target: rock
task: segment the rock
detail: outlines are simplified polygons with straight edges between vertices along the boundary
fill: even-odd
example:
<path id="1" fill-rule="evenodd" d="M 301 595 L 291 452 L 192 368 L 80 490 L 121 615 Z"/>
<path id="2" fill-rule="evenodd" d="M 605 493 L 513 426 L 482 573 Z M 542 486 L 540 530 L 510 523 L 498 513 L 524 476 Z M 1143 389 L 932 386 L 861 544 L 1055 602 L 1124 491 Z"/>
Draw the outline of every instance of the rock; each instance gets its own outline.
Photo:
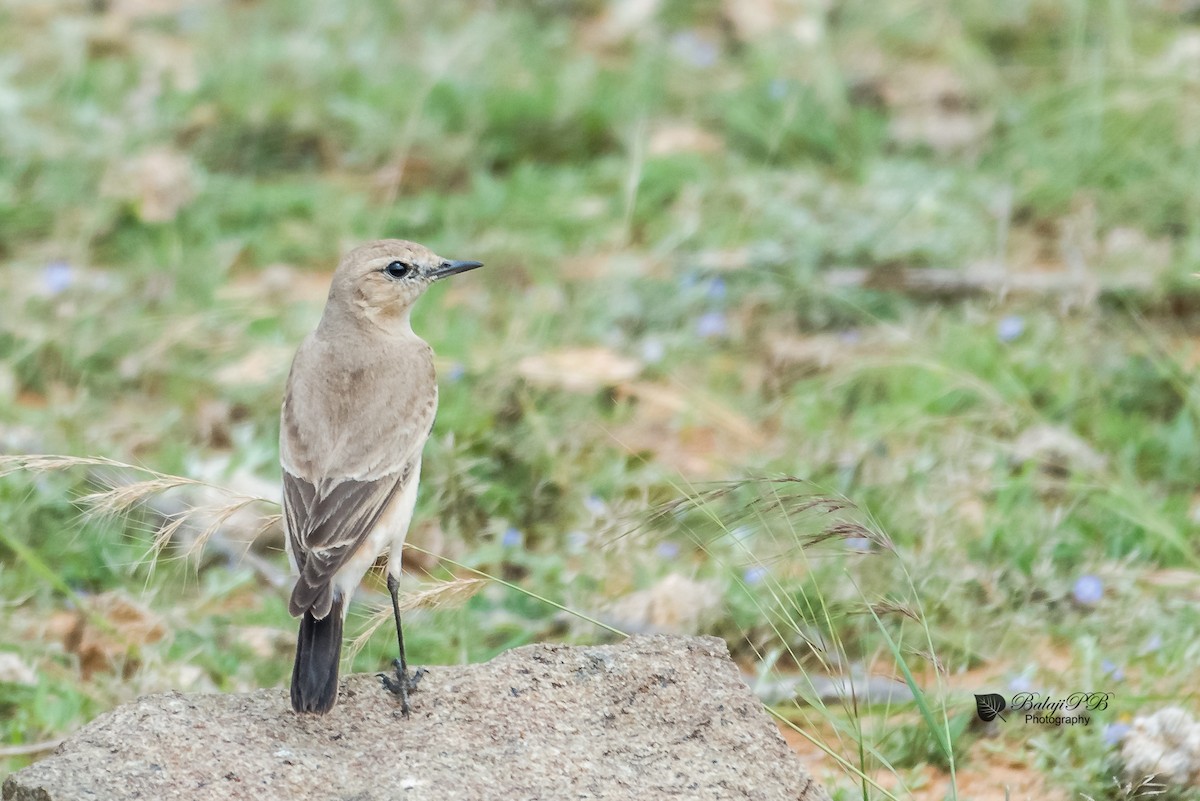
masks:
<path id="1" fill-rule="evenodd" d="M 710 622 L 718 614 L 721 592 L 715 582 L 694 580 L 677 573 L 670 573 L 650 588 L 630 593 L 608 605 L 605 617 L 614 622 L 616 627 L 626 632 L 651 633 L 694 634 Z"/>
<path id="2" fill-rule="evenodd" d="M 55 754 L 10 776 L 3 786 L 3 801 L 49 801 L 125 799 L 296 799 L 560 799 L 789 799 L 793 801 L 827 801 L 742 680 L 721 639 L 659 636 L 634 637 L 619 645 L 587 647 L 536 645 L 514 649 L 486 664 L 434 667 L 422 681 L 407 721 L 373 675 L 353 675 L 343 681 L 338 704 L 327 717 L 295 716 L 283 688 L 235 694 L 149 695 L 101 716 L 64 743 Z"/>
<path id="3" fill-rule="evenodd" d="M 1177 707 L 1166 707 L 1149 715 L 1136 717 L 1129 731 L 1122 740 L 1121 756 L 1127 778 L 1136 781 L 1152 777 L 1155 781 L 1181 787 L 1200 787 L 1200 724 L 1184 709 Z"/>

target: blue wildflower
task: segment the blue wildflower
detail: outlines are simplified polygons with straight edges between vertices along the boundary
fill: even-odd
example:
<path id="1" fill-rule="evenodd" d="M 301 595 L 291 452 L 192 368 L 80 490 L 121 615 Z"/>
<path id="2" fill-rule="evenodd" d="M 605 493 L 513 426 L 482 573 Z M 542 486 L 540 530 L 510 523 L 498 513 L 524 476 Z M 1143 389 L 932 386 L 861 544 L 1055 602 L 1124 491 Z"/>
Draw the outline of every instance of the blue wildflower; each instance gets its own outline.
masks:
<path id="1" fill-rule="evenodd" d="M 670 43 L 672 53 L 678 58 L 693 67 L 700 69 L 710 68 L 716 64 L 719 54 L 716 44 L 693 31 L 684 31 L 674 36 Z"/>
<path id="2" fill-rule="evenodd" d="M 745 570 L 743 577 L 746 584 L 753 585 L 760 583 L 767 577 L 768 571 L 766 567 L 762 566 L 754 566 Z"/>
<path id="3" fill-rule="evenodd" d="M 743 525 L 735 528 L 730 531 L 731 536 L 739 542 L 745 542 L 750 539 L 754 532 L 753 528 L 747 525 Z"/>
<path id="4" fill-rule="evenodd" d="M 47 293 L 51 295 L 57 295 L 67 290 L 72 284 L 74 280 L 74 271 L 70 264 L 64 261 L 52 261 L 45 266 L 42 271 L 42 283 Z"/>
<path id="5" fill-rule="evenodd" d="M 1024 331 L 1025 327 L 1025 323 L 1022 317 L 1015 315 L 1011 315 L 1003 318 L 997 325 L 997 338 L 1003 343 L 1009 343 L 1020 337 Z"/>
<path id="6" fill-rule="evenodd" d="M 588 546 L 588 536 L 585 532 L 578 530 L 574 530 L 567 535 L 567 542 L 570 551 L 574 553 L 580 553 Z"/>
<path id="7" fill-rule="evenodd" d="M 724 314 L 716 311 L 709 311 L 696 320 L 696 334 L 701 337 L 708 339 L 722 337 L 726 335 L 728 331 L 728 323 Z"/>
<path id="8" fill-rule="evenodd" d="M 1128 724 L 1122 723 L 1112 723 L 1105 726 L 1103 732 L 1104 743 L 1111 748 L 1118 746 L 1130 732 L 1131 728 Z"/>
<path id="9" fill-rule="evenodd" d="M 1078 578 L 1075 582 L 1072 589 L 1072 596 L 1077 604 L 1087 607 L 1095 606 L 1102 599 L 1104 591 L 1102 579 L 1094 575 L 1085 575 Z"/>
<path id="10" fill-rule="evenodd" d="M 523 533 L 514 527 L 508 527 L 503 534 L 501 540 L 502 546 L 511 548 L 520 547 L 523 543 Z"/>
<path id="11" fill-rule="evenodd" d="M 1031 678 L 1025 672 L 1010 680 L 1009 685 L 1009 689 L 1015 693 L 1028 692 L 1033 692 L 1033 684 Z"/>
<path id="12" fill-rule="evenodd" d="M 665 345 L 659 338 L 648 338 L 641 344 L 641 358 L 648 364 L 655 364 L 661 362 L 665 356 Z"/>

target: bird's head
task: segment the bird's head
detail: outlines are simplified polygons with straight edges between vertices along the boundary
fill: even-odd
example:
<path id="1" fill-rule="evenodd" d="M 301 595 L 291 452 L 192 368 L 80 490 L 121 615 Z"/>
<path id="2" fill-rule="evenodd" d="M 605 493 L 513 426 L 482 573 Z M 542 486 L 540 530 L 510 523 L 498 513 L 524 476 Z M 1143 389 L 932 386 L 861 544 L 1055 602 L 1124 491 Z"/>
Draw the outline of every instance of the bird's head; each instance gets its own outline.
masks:
<path id="1" fill-rule="evenodd" d="M 402 240 L 388 239 L 368 243 L 349 251 L 342 259 L 334 275 L 326 309 L 326 316 L 348 314 L 386 330 L 407 328 L 411 307 L 432 283 L 443 278 L 480 267 L 481 262 L 444 259 L 420 244 Z"/>

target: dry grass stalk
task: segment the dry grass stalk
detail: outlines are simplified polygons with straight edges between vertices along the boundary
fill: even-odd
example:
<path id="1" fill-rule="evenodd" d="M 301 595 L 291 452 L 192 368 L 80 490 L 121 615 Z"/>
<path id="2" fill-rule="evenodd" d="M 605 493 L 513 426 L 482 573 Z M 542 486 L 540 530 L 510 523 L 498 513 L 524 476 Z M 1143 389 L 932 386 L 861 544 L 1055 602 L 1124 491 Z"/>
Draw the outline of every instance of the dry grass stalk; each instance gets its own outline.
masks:
<path id="1" fill-rule="evenodd" d="M 76 502 L 85 509 L 85 516 L 94 518 L 119 517 L 169 491 L 189 487 L 215 491 L 228 500 L 189 506 L 178 513 L 165 516 L 145 557 L 147 561 L 160 555 L 172 541 L 186 541 L 184 557 L 197 556 L 217 532 L 236 514 L 247 508 L 260 504 L 279 505 L 275 500 L 239 493 L 209 482 L 166 473 L 104 457 L 86 457 L 62 455 L 18 454 L 0 456 L 0 478 L 22 471 L 39 474 L 83 467 L 103 470 L 92 478 L 106 488 L 80 496 Z M 264 515 L 256 530 L 264 531 L 279 520 L 279 514 Z M 148 475 L 147 479 L 130 482 L 121 479 L 129 473 Z M 183 538 L 183 532 L 192 526 L 199 531 L 193 536 Z"/>
<path id="2" fill-rule="evenodd" d="M 436 583 L 418 591 L 402 594 L 399 599 L 399 609 L 401 614 L 418 609 L 449 608 L 463 604 L 479 591 L 488 583 L 485 579 L 475 578 L 457 578 L 452 580 Z M 357 655 L 381 625 L 392 620 L 393 610 L 389 604 L 379 606 L 370 613 L 365 629 L 347 646 L 350 656 Z"/>

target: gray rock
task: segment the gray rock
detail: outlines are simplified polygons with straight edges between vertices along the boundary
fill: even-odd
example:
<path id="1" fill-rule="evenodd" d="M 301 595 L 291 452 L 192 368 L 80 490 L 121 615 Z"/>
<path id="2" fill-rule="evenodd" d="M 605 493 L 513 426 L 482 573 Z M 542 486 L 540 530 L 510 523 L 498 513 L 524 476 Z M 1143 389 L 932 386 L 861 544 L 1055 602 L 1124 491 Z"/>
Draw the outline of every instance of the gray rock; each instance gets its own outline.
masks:
<path id="1" fill-rule="evenodd" d="M 413 714 L 407 721 L 373 675 L 353 675 L 343 682 L 337 707 L 326 717 L 296 716 L 283 689 L 262 690 L 244 694 L 169 694 L 145 697 L 101 716 L 64 743 L 55 754 L 10 776 L 3 785 L 3 801 L 50 801 L 128 799 L 171 800 L 372 799 L 779 799 L 829 801 L 782 739 L 743 680 L 720 639 L 643 636 L 612 646 L 535 645 L 514 649 L 485 664 L 432 668 L 415 695 Z"/>

